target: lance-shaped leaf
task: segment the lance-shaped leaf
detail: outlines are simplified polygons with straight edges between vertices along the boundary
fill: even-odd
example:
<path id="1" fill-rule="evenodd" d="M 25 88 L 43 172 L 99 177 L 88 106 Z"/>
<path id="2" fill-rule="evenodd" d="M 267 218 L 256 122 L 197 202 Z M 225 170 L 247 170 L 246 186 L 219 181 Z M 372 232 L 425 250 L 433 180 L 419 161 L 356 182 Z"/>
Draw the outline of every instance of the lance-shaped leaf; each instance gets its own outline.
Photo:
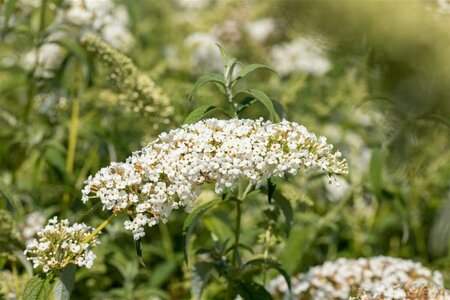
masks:
<path id="1" fill-rule="evenodd" d="M 3 24 L 0 24 L 6 32 L 6 29 L 8 29 L 9 21 L 11 16 L 15 9 L 16 4 L 18 0 L 7 0 L 6 3 L 6 5 L 3 3 L 1 4 L 6 6 L 4 6 Z"/>
<path id="2" fill-rule="evenodd" d="M 242 268 L 243 269 L 251 267 L 265 267 L 274 269 L 278 271 L 284 278 L 288 286 L 289 290 L 291 289 L 291 282 L 290 277 L 287 272 L 283 269 L 279 263 L 273 260 L 260 258 L 248 261 Z"/>
<path id="3" fill-rule="evenodd" d="M 382 193 L 383 185 L 383 181 L 382 177 L 384 160 L 384 153 L 382 149 L 377 149 L 373 150 L 370 162 L 370 179 L 373 191 L 374 191 L 378 198 L 379 197 L 380 197 Z"/>
<path id="4" fill-rule="evenodd" d="M 195 264 L 192 270 L 191 281 L 191 293 L 194 299 L 201 299 L 201 296 L 206 285 L 210 279 L 212 274 L 211 274 L 215 267 L 213 263 L 209 262 L 202 261 Z"/>
<path id="5" fill-rule="evenodd" d="M 246 66 L 242 68 L 233 80 L 233 84 L 239 80 L 245 77 L 249 74 L 256 70 L 261 69 L 267 70 L 272 72 L 277 73 L 273 68 L 267 65 L 261 64 L 249 64 L 251 65 L 246 65 Z"/>
<path id="6" fill-rule="evenodd" d="M 230 118 L 229 114 L 224 110 L 220 108 L 216 107 L 212 105 L 206 105 L 198 108 L 191 112 L 186 119 L 185 118 L 184 124 L 190 124 L 195 123 L 204 118 L 217 114 L 221 114 L 229 118 Z"/>
<path id="7" fill-rule="evenodd" d="M 211 73 L 200 77 L 195 84 L 191 93 L 189 96 L 190 101 L 191 100 L 195 97 L 198 90 L 201 86 L 207 83 L 214 83 L 223 86 L 224 90 L 226 88 L 226 84 L 223 75 L 216 73 Z"/>
<path id="8" fill-rule="evenodd" d="M 272 202 L 272 198 L 276 188 L 276 184 L 270 179 L 272 178 L 268 178 L 267 181 L 267 186 L 268 192 L 267 190 L 268 202 L 270 203 Z"/>
<path id="9" fill-rule="evenodd" d="M 69 38 L 62 38 L 55 42 L 57 43 L 61 46 L 65 48 L 79 61 L 82 68 L 83 78 L 85 82 L 86 86 L 87 85 L 91 82 L 92 66 L 91 62 L 89 61 L 88 56 L 86 52 L 80 45 L 76 40 Z"/>
<path id="10" fill-rule="evenodd" d="M 293 220 L 293 210 L 290 201 L 285 197 L 279 191 L 275 191 L 273 195 L 273 199 L 275 200 L 276 205 L 278 205 L 282 212 L 284 216 L 285 220 L 286 230 L 286 234 L 289 235 Z"/>
<path id="11" fill-rule="evenodd" d="M 259 90 L 253 89 L 249 89 L 251 90 L 241 91 L 237 94 L 242 93 L 253 97 L 262 103 L 268 111 L 270 115 L 271 120 L 276 121 L 274 122 L 279 122 L 279 117 L 276 111 L 271 99 L 268 96 L 268 95 L 263 92 Z"/>
<path id="12" fill-rule="evenodd" d="M 252 281 L 246 280 L 232 280 L 231 284 L 238 294 L 245 300 L 272 300 L 272 298 L 269 292 L 260 284 Z"/>
<path id="13" fill-rule="evenodd" d="M 204 204 L 198 207 L 191 212 L 186 219 L 183 226 L 184 246 L 184 255 L 186 263 L 188 263 L 188 250 L 189 240 L 192 233 L 196 225 L 205 212 L 221 201 L 220 199 L 216 199 L 216 200 L 211 201 Z"/>

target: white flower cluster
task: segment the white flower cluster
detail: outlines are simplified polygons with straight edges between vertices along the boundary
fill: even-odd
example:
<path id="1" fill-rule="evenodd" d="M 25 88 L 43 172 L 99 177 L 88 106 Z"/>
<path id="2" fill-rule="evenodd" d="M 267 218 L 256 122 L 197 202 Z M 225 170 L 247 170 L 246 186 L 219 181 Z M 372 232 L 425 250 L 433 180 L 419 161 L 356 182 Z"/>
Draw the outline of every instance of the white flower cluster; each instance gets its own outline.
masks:
<path id="1" fill-rule="evenodd" d="M 275 30 L 276 28 L 276 23 L 274 19 L 270 18 L 264 18 L 262 19 L 258 19 L 254 21 L 248 22 L 245 26 L 245 28 L 250 37 L 256 41 L 262 43 L 266 41 Z"/>
<path id="2" fill-rule="evenodd" d="M 391 287 L 379 293 L 372 293 L 365 291 L 358 292 L 358 295 L 349 299 L 351 300 L 401 300 L 405 299 L 412 300 L 446 300 L 450 299 L 450 293 L 444 289 L 439 287 L 429 286 L 406 285 L 404 286 L 399 286 Z"/>
<path id="3" fill-rule="evenodd" d="M 34 75 L 39 78 L 52 78 L 60 67 L 64 59 L 66 52 L 64 48 L 58 44 L 58 40 L 65 38 L 76 32 L 80 34 L 77 38 L 88 32 L 98 34 L 104 40 L 113 47 L 126 52 L 133 46 L 134 40 L 127 27 L 129 22 L 127 9 L 123 6 L 116 6 L 112 0 L 65 0 L 57 12 L 55 20 L 51 26 L 58 29 L 46 38 L 43 44 L 37 49 L 32 50 L 25 54 L 22 63 L 22 67 L 26 70 L 30 70 L 34 69 Z M 76 27 L 76 31 L 71 31 L 70 27 Z"/>
<path id="4" fill-rule="evenodd" d="M 122 51 L 127 51 L 133 46 L 133 38 L 127 27 L 129 22 L 128 13 L 124 6 L 116 6 L 112 0 L 66 0 L 64 3 L 65 9 L 59 11 L 59 16 L 63 23 L 67 23 L 81 27 L 86 31 L 99 33 L 102 38 L 108 43 L 114 47 Z"/>
<path id="5" fill-rule="evenodd" d="M 184 207 L 188 210 L 192 209 L 202 184 L 207 183 L 215 184 L 215 193 L 220 194 L 235 187 L 241 179 L 246 179 L 255 185 L 271 176 L 283 176 L 287 174 L 295 174 L 300 170 L 313 170 L 320 169 L 329 174 L 347 173 L 347 165 L 340 152 L 332 153 L 333 146 L 326 143 L 326 137 L 317 137 L 303 126 L 293 122 L 284 121 L 280 123 L 273 123 L 269 121 L 236 119 L 226 120 L 209 119 L 161 134 L 157 140 L 135 153 L 123 163 L 113 163 L 108 167 L 102 169 L 93 177 L 89 177 L 83 190 L 83 201 L 87 202 L 89 198 L 100 198 L 104 208 L 115 211 L 127 211 L 135 220 L 125 222 L 125 227 L 133 232 L 134 238 L 138 239 L 144 236 L 144 225 L 152 226 L 160 220 L 165 222 L 173 209 Z"/>
<path id="6" fill-rule="evenodd" d="M 328 72 L 331 68 L 331 63 L 325 55 L 323 48 L 322 48 L 318 39 L 313 37 L 300 37 L 293 41 L 292 42 L 273 46 L 270 52 L 273 63 L 278 71 L 283 75 L 286 75 L 297 72 L 305 72 L 317 76 L 321 76 Z"/>
<path id="7" fill-rule="evenodd" d="M 444 14 L 450 14 L 450 1 L 448 0 L 436 0 L 438 7 L 439 11 Z"/>
<path id="8" fill-rule="evenodd" d="M 208 7 L 211 3 L 211 0 L 176 0 L 176 2 L 180 8 L 185 9 L 204 9 Z"/>
<path id="9" fill-rule="evenodd" d="M 390 257 L 379 256 L 370 258 L 350 259 L 341 258 L 333 262 L 327 262 L 322 265 L 311 268 L 307 273 L 302 273 L 292 279 L 292 295 L 299 299 L 347 299 L 358 291 L 367 291 L 373 295 L 378 296 L 391 289 L 393 294 L 389 294 L 389 297 L 400 294 L 393 287 L 409 285 L 414 286 L 430 286 L 443 287 L 443 281 L 442 274 L 437 271 L 431 271 L 417 262 Z M 288 294 L 288 288 L 283 277 L 279 277 L 270 282 L 268 288 L 273 295 L 279 296 Z M 385 298 L 388 299 L 405 299 L 403 298 Z"/>
<path id="10" fill-rule="evenodd" d="M 65 54 L 65 50 L 61 46 L 56 43 L 49 42 L 41 45 L 38 49 L 30 51 L 26 53 L 21 64 L 24 69 L 30 71 L 34 68 L 34 73 L 36 77 L 43 78 L 49 78 L 53 77 L 55 73 L 60 66 L 64 58 Z"/>
<path id="11" fill-rule="evenodd" d="M 70 226 L 69 221 L 65 219 L 58 222 L 58 218 L 54 216 L 42 230 L 37 233 L 37 238 L 28 243 L 24 254 L 27 255 L 27 259 L 33 262 L 33 268 L 42 267 L 42 271 L 46 272 L 63 269 L 67 264 L 72 263 L 78 266 L 84 266 L 90 269 L 96 257 L 92 249 L 99 244 L 98 238 L 94 237 L 88 241 L 84 241 L 92 232 L 92 228 L 82 223 L 75 223 Z"/>
<path id="12" fill-rule="evenodd" d="M 38 212 L 34 212 L 29 214 L 28 214 L 23 221 L 19 226 L 19 231 L 22 238 L 27 243 L 31 242 L 31 241 L 34 237 L 45 224 L 46 219 L 44 215 L 42 213 Z"/>

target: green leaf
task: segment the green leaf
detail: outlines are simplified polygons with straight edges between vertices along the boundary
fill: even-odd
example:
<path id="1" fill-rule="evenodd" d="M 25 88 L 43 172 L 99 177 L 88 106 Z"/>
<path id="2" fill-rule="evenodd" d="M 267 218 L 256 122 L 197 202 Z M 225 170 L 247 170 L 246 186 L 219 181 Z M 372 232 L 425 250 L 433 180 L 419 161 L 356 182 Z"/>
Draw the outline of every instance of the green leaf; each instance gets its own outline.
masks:
<path id="1" fill-rule="evenodd" d="M 232 82 L 234 70 L 236 66 L 237 66 L 239 62 L 236 58 L 233 58 L 229 60 L 226 65 L 224 77 L 226 79 L 226 83 L 229 84 L 229 89 L 232 85 Z"/>
<path id="2" fill-rule="evenodd" d="M 301 257 L 309 238 L 313 233 L 311 229 L 298 227 L 293 227 L 291 231 L 285 246 L 282 256 L 281 263 L 282 267 L 287 273 L 292 275 L 300 261 Z"/>
<path id="3" fill-rule="evenodd" d="M 223 242 L 227 240 L 234 238 L 234 234 L 232 230 L 231 228 L 230 230 L 230 224 L 226 222 L 217 216 L 213 215 L 209 216 L 205 216 L 203 222 L 205 226 L 208 230 L 216 235 L 219 239 L 219 240 Z"/>
<path id="4" fill-rule="evenodd" d="M 149 279 L 149 286 L 152 287 L 160 287 L 166 282 L 170 279 L 171 275 L 176 271 L 178 264 L 176 260 L 168 260 L 157 265 L 153 270 Z"/>
<path id="5" fill-rule="evenodd" d="M 277 73 L 273 68 L 267 65 L 261 64 L 249 64 L 251 65 L 247 65 L 243 68 L 240 71 L 233 80 L 233 83 L 245 77 L 249 74 L 256 70 L 261 69 L 263 69 L 268 70 L 272 72 Z"/>
<path id="6" fill-rule="evenodd" d="M 275 109 L 277 113 L 281 120 L 286 118 L 286 114 L 283 106 L 279 101 L 272 99 L 271 99 Z"/>
<path id="7" fill-rule="evenodd" d="M 186 119 L 185 118 L 184 124 L 190 124 L 195 123 L 204 118 L 208 116 L 210 116 L 216 113 L 219 113 L 224 115 L 229 118 L 230 117 L 227 112 L 220 108 L 218 108 L 212 105 L 206 105 L 198 108 L 191 112 Z"/>
<path id="8" fill-rule="evenodd" d="M 221 85 L 224 89 L 226 88 L 226 84 L 223 75 L 216 73 L 209 73 L 211 74 L 204 75 L 199 78 L 195 84 L 191 93 L 189 96 L 189 100 L 190 100 L 194 99 L 199 88 L 203 85 L 207 83 L 215 83 Z"/>
<path id="9" fill-rule="evenodd" d="M 239 93 L 243 93 L 249 95 L 253 97 L 262 103 L 266 108 L 269 111 L 271 120 L 275 122 L 279 122 L 279 118 L 271 99 L 263 92 L 259 90 L 254 89 L 250 89 L 250 90 L 238 92 L 239 95 Z"/>
<path id="10" fill-rule="evenodd" d="M 223 65 L 225 66 L 227 63 L 228 57 L 223 47 L 218 43 L 216 43 L 216 45 L 218 48 L 220 52 L 221 57 Z"/>
<path id="11" fill-rule="evenodd" d="M 14 11 L 17 1 L 18 0 L 8 0 L 5 7 L 4 14 L 4 18 L 2 26 L 4 29 L 8 28 L 8 25 L 10 17 Z"/>
<path id="12" fill-rule="evenodd" d="M 64 38 L 56 40 L 56 43 L 65 48 L 71 53 L 75 56 L 76 56 L 79 61 L 83 63 L 87 64 L 88 60 L 88 58 L 87 54 L 77 41 L 71 38 Z"/>
<path id="13" fill-rule="evenodd" d="M 275 191 L 273 197 L 274 200 L 281 210 L 284 216 L 285 220 L 287 235 L 289 235 L 291 228 L 293 220 L 293 210 L 290 201 L 285 197 L 279 191 Z"/>
<path id="14" fill-rule="evenodd" d="M 91 70 L 91 65 L 89 61 L 88 56 L 86 52 L 83 47 L 79 44 L 79 42 L 74 39 L 68 38 L 59 39 L 59 40 L 55 42 L 67 49 L 70 53 L 74 55 L 80 63 L 82 69 L 83 77 L 84 81 L 87 86 L 90 81 L 90 77 L 92 73 Z"/>
<path id="15" fill-rule="evenodd" d="M 141 240 L 134 240 L 135 247 L 136 253 L 138 257 L 139 262 L 144 268 L 145 266 L 145 262 L 144 264 L 142 253 Z"/>
<path id="16" fill-rule="evenodd" d="M 384 160 L 384 154 L 383 150 L 379 149 L 374 149 L 372 153 L 371 159 L 370 162 L 370 179 L 373 191 L 378 196 L 376 197 L 380 197 L 382 194 L 383 183 L 382 176 Z"/>
<path id="17" fill-rule="evenodd" d="M 23 294 L 23 298 L 27 300 L 48 300 L 54 284 L 54 279 L 50 276 L 45 276 L 47 277 L 36 275 L 29 280 L 26 285 Z"/>
<path id="18" fill-rule="evenodd" d="M 186 263 L 188 263 L 188 251 L 189 239 L 196 225 L 205 212 L 221 201 L 220 199 L 216 199 L 216 200 L 211 201 L 204 204 L 198 207 L 191 212 L 186 219 L 183 226 L 184 248 L 184 255 Z"/>
<path id="19" fill-rule="evenodd" d="M 272 202 L 272 198 L 276 188 L 276 184 L 270 179 L 272 178 L 268 178 L 267 180 L 267 184 L 268 192 L 267 190 L 268 202 L 270 203 Z"/>
<path id="20" fill-rule="evenodd" d="M 192 270 L 191 285 L 191 293 L 194 299 L 201 299 L 201 296 L 206 285 L 209 281 L 211 277 L 211 273 L 214 269 L 214 264 L 209 262 L 199 262 L 194 265 Z"/>
<path id="21" fill-rule="evenodd" d="M 231 282 L 232 286 L 236 289 L 237 293 L 245 300 L 272 300 L 272 298 L 270 294 L 262 285 L 252 281 L 246 280 L 234 280 Z"/>
<path id="22" fill-rule="evenodd" d="M 65 160 L 63 155 L 57 148 L 53 147 L 46 147 L 45 152 L 45 157 L 48 163 L 53 167 L 58 170 L 61 174 L 65 174 L 66 170 L 65 165 Z"/>
<path id="23" fill-rule="evenodd" d="M 246 109 L 250 106 L 255 102 L 257 101 L 254 97 L 250 96 L 247 96 L 239 103 L 237 112 L 240 113 Z"/>
<path id="24" fill-rule="evenodd" d="M 283 269 L 279 263 L 273 260 L 260 258 L 261 259 L 256 259 L 248 261 L 243 267 L 242 269 L 244 269 L 250 267 L 257 266 L 259 267 L 264 266 L 277 270 L 284 278 L 289 288 L 290 291 L 291 287 L 291 282 L 290 277 L 287 272 Z"/>
<path id="25" fill-rule="evenodd" d="M 21 213 L 23 211 L 23 207 L 21 202 L 19 198 L 15 195 L 13 194 L 8 185 L 4 183 L 2 179 L 0 179 L 0 200 L 4 199 L 2 200 L 4 201 L 0 201 L 0 208 L 5 208 L 10 207 L 13 211 L 17 213 Z"/>
<path id="26" fill-rule="evenodd" d="M 70 298 L 71 293 L 73 290 L 75 282 L 75 277 L 76 269 L 75 265 L 69 263 L 61 273 L 59 276 L 58 280 L 56 283 L 54 290 L 54 294 L 55 300 L 69 300 Z"/>

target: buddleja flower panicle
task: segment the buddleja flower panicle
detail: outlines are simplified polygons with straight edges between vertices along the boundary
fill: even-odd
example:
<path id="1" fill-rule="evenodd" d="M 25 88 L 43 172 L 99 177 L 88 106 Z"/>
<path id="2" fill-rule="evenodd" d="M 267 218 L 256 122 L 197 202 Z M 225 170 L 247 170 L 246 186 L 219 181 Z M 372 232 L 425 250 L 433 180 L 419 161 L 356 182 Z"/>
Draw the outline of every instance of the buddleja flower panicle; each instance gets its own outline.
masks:
<path id="1" fill-rule="evenodd" d="M 101 40 L 98 36 L 91 34 L 85 34 L 81 40 L 82 44 L 90 54 L 97 58 L 108 68 L 110 73 L 109 78 L 112 84 L 120 92 L 119 99 L 122 102 L 129 105 L 133 111 L 138 112 L 150 113 L 164 123 L 168 122 L 168 118 L 173 112 L 173 108 L 170 104 L 169 99 L 157 85 L 147 76 L 141 72 L 135 65 L 130 58 L 116 50 L 106 43 Z"/>
<path id="2" fill-rule="evenodd" d="M 357 296 L 349 298 L 349 300 L 386 300 L 390 299 L 395 300 L 401 300 L 405 299 L 412 300 L 446 300 L 450 299 L 450 292 L 449 292 L 442 288 L 433 286 L 407 285 L 402 286 L 397 286 L 386 289 L 377 293 L 373 293 L 369 291 L 359 291 Z"/>
<path id="3" fill-rule="evenodd" d="M 375 298 L 385 292 L 391 291 L 395 295 L 403 294 L 396 288 L 410 286 L 421 286 L 443 288 L 443 278 L 441 273 L 437 271 L 431 271 L 418 262 L 391 257 L 377 256 L 377 257 L 354 259 L 341 258 L 335 261 L 330 261 L 326 262 L 322 265 L 313 267 L 306 273 L 302 273 L 292 278 L 292 293 L 295 299 L 347 299 L 352 295 L 359 291 L 364 291 L 375 297 Z M 276 299 L 282 298 L 283 295 L 288 293 L 288 288 L 283 277 L 278 277 L 269 283 L 268 289 Z M 379 298 L 382 299 L 398 299 L 396 298 Z"/>
<path id="4" fill-rule="evenodd" d="M 282 177 L 287 174 L 295 174 L 300 170 L 312 171 L 318 169 L 330 174 L 347 174 L 347 165 L 340 152 L 332 153 L 332 145 L 327 144 L 324 137 L 317 137 L 303 126 L 293 122 L 284 121 L 280 123 L 273 123 L 269 121 L 236 119 L 226 120 L 209 119 L 161 134 L 157 140 L 136 152 L 123 163 L 113 163 L 109 166 L 100 170 L 94 177 L 89 177 L 83 190 L 83 201 L 87 202 L 89 198 L 99 198 L 105 209 L 115 211 L 127 211 L 134 221 L 125 221 L 125 227 L 133 232 L 135 240 L 145 235 L 143 225 L 153 226 L 161 220 L 165 222 L 173 209 L 185 207 L 188 211 L 192 209 L 203 184 L 207 183 L 214 184 L 216 194 L 221 194 L 225 191 L 234 189 L 242 178 L 255 185 L 272 176 Z"/>
<path id="5" fill-rule="evenodd" d="M 60 271 L 70 263 L 80 266 L 91 268 L 96 257 L 92 250 L 100 243 L 96 235 L 88 239 L 93 231 L 93 228 L 83 223 L 75 223 L 71 225 L 66 218 L 58 222 L 58 217 L 53 217 L 46 226 L 37 233 L 37 238 L 29 242 L 24 253 L 31 262 L 32 260 L 34 268 L 42 267 L 43 272 Z"/>

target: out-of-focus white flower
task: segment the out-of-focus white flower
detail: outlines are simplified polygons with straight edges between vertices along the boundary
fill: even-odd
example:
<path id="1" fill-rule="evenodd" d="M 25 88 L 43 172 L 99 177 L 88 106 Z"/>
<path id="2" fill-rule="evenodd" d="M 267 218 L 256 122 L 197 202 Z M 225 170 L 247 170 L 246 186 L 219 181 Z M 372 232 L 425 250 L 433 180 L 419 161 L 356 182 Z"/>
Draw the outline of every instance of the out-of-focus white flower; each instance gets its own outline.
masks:
<path id="1" fill-rule="evenodd" d="M 93 20 L 93 13 L 84 9 L 80 7 L 73 7 L 67 11 L 67 15 L 66 16 L 68 20 L 72 23 L 78 25 L 86 25 L 90 24 Z"/>
<path id="2" fill-rule="evenodd" d="M 379 295 L 387 291 L 391 292 L 389 298 L 381 298 L 384 299 L 406 299 L 404 298 L 391 298 L 402 293 L 398 290 L 393 289 L 397 286 L 415 286 L 413 285 L 443 287 L 443 278 L 441 273 L 437 271 L 432 271 L 422 266 L 420 263 L 391 257 L 378 256 L 370 258 L 350 259 L 341 258 L 333 262 L 326 262 L 322 265 L 311 268 L 307 273 L 303 273 L 298 275 L 292 279 L 292 293 L 295 299 L 347 299 L 359 290 L 367 291 L 375 295 Z M 268 288 L 271 293 L 279 296 L 288 293 L 288 288 L 284 278 L 280 276 L 269 283 Z"/>
<path id="3" fill-rule="evenodd" d="M 12 56 L 5 56 L 1 57 L 0 61 L 0 65 L 4 68 L 9 68 L 13 67 L 16 63 L 16 59 L 15 57 L 11 55 Z"/>
<path id="4" fill-rule="evenodd" d="M 211 0 L 176 0 L 176 2 L 181 8 L 188 9 L 203 9 L 209 6 L 211 2 Z"/>
<path id="5" fill-rule="evenodd" d="M 282 75 L 287 75 L 296 72 L 305 72 L 317 76 L 321 76 L 328 72 L 331 68 L 331 63 L 325 55 L 323 47 L 321 47 L 319 40 L 313 37 L 300 37 L 293 41 L 292 42 L 274 46 L 271 50 L 271 57 L 275 67 Z"/>
<path id="6" fill-rule="evenodd" d="M 143 225 L 153 226 L 161 220 L 165 222 L 173 209 L 185 207 L 188 211 L 192 209 L 204 183 L 214 184 L 216 193 L 221 195 L 224 191 L 234 189 L 241 179 L 246 179 L 255 185 L 272 176 L 282 177 L 286 174 L 295 174 L 301 170 L 310 171 L 321 170 L 330 175 L 347 173 L 347 165 L 340 152 L 332 153 L 333 146 L 326 143 L 326 138 L 311 133 L 303 126 L 293 122 L 284 121 L 280 123 L 273 123 L 268 121 L 236 119 L 226 120 L 209 119 L 161 134 L 157 140 L 135 153 L 123 163 L 113 163 L 108 167 L 101 169 L 94 177 L 90 176 L 85 183 L 82 200 L 86 202 L 91 198 L 99 198 L 103 204 L 103 208 L 114 211 L 126 211 L 133 216 L 134 220 L 125 222 L 125 228 L 132 231 L 136 240 L 145 235 Z"/>
<path id="7" fill-rule="evenodd" d="M 41 0 L 20 0 L 19 3 L 20 5 L 35 8 L 37 8 L 41 6 L 42 2 Z"/>
<path id="8" fill-rule="evenodd" d="M 347 180 L 341 177 L 335 177 L 335 183 L 337 184 L 329 184 L 327 179 L 325 186 L 327 194 L 328 199 L 335 202 L 340 200 L 345 196 L 346 196 L 349 191 L 351 187 Z"/>
<path id="9" fill-rule="evenodd" d="M 263 18 L 265 19 L 260 19 L 247 23 L 245 27 L 247 32 L 250 36 L 250 37 L 256 41 L 261 43 L 265 42 L 268 38 L 274 31 L 276 27 L 275 21 L 273 19 L 269 18 Z"/>
<path id="10" fill-rule="evenodd" d="M 24 253 L 27 257 L 27 259 L 33 262 L 33 268 L 42 267 L 44 272 L 57 271 L 63 269 L 68 263 L 73 263 L 79 266 L 91 267 L 96 256 L 91 250 L 100 243 L 95 235 L 89 242 L 84 240 L 93 232 L 92 228 L 82 223 L 77 223 L 70 225 L 68 220 L 61 220 L 59 223 L 56 216 L 50 220 L 46 226 L 37 233 L 37 238 L 32 240 L 28 243 Z"/>
<path id="11" fill-rule="evenodd" d="M 110 0 L 82 0 L 84 3 L 87 10 L 94 12 L 100 17 L 107 15 L 109 15 L 114 6 L 114 2 Z M 76 0 L 77 2 L 81 0 Z"/>
<path id="12" fill-rule="evenodd" d="M 65 53 L 64 49 L 56 43 L 45 43 L 36 50 L 33 50 L 27 53 L 24 57 L 22 63 L 23 68 L 27 70 L 32 70 L 35 66 L 35 76 L 45 78 L 49 78 L 53 76 L 55 71 L 58 69 L 64 57 Z"/>
<path id="13" fill-rule="evenodd" d="M 450 1 L 448 0 L 437 0 L 437 4 L 440 12 L 445 14 L 449 14 L 450 12 Z"/>
<path id="14" fill-rule="evenodd" d="M 216 71 L 221 71 L 223 67 L 220 51 L 216 44 L 220 43 L 213 35 L 206 33 L 197 32 L 192 34 L 185 39 L 184 44 L 189 50 L 191 52 L 190 63 L 194 73 L 199 74 Z"/>
<path id="15" fill-rule="evenodd" d="M 113 47 L 122 51 L 127 52 L 130 50 L 133 45 L 134 41 L 133 37 L 130 33 L 127 28 L 121 25 L 117 24 L 117 25 L 113 24 L 106 26 L 102 29 L 101 34 L 104 40 L 108 43 Z"/>
<path id="16" fill-rule="evenodd" d="M 220 24 L 215 25 L 210 31 L 211 35 L 222 43 L 228 46 L 238 46 L 241 41 L 243 36 L 242 31 L 244 25 L 236 20 L 231 19 L 224 22 Z"/>
<path id="17" fill-rule="evenodd" d="M 122 25 L 127 25 L 129 22 L 129 16 L 128 11 L 126 7 L 122 5 L 121 5 L 114 7 L 111 12 L 112 21 L 118 23 Z"/>
<path id="18" fill-rule="evenodd" d="M 44 215 L 42 213 L 38 212 L 35 212 L 28 214 L 23 221 L 19 226 L 20 235 L 26 243 L 29 243 L 35 236 L 38 231 L 44 226 L 46 219 Z"/>
<path id="19" fill-rule="evenodd" d="M 122 51 L 127 51 L 132 47 L 134 40 L 127 27 L 129 21 L 128 12 L 124 6 L 115 6 L 111 0 L 66 0 L 65 4 L 67 8 L 59 12 L 62 16 L 62 22 L 67 22 L 84 28 L 83 32 L 87 31 L 97 33 L 107 42 L 116 48 Z"/>

